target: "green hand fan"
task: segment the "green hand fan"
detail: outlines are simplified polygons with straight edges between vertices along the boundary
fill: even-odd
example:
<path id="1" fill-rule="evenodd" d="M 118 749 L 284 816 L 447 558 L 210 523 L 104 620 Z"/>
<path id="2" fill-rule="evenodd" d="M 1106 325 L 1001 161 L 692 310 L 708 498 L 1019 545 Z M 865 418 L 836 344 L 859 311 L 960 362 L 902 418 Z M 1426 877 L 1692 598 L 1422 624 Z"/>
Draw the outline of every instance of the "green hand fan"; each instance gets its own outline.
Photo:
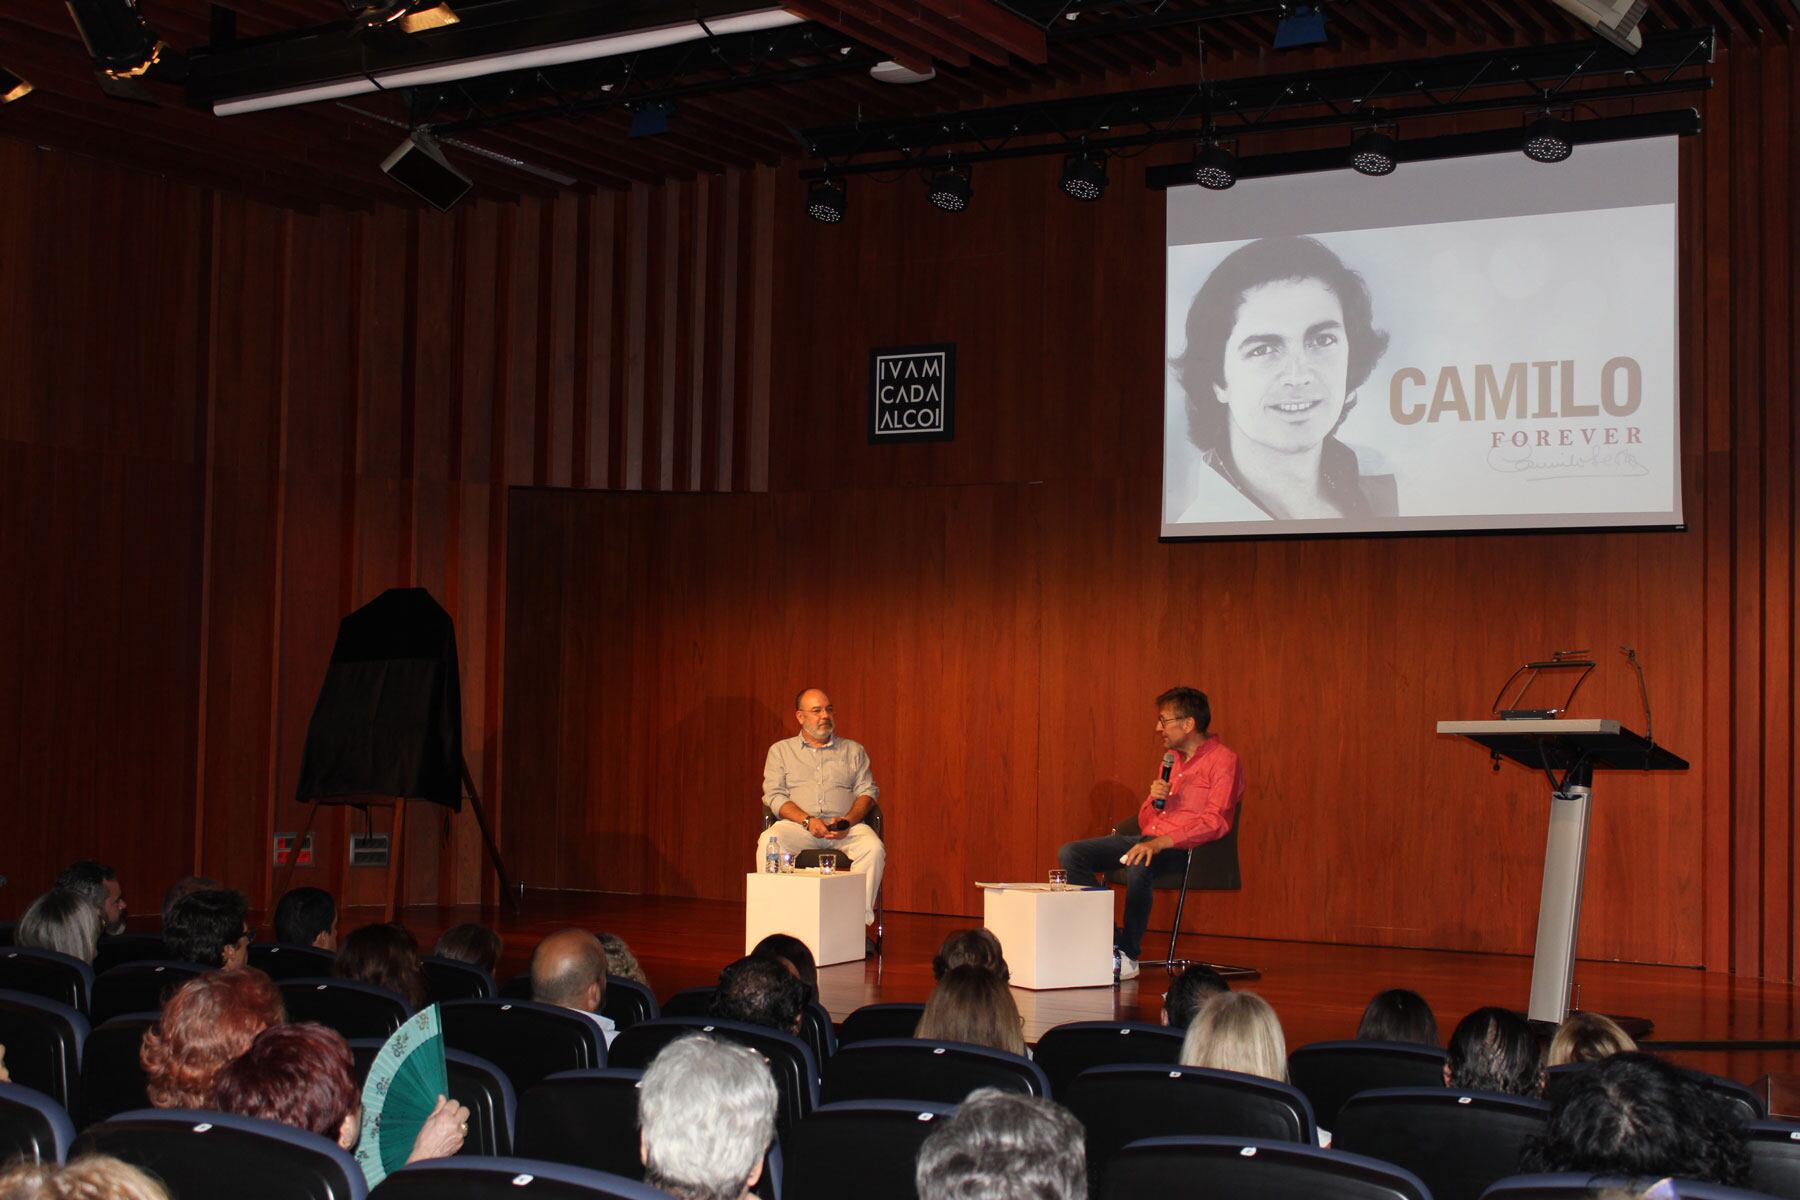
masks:
<path id="1" fill-rule="evenodd" d="M 437 1005 L 431 1005 L 406 1021 L 386 1042 L 373 1060 L 362 1094 L 363 1118 L 361 1133 L 355 1156 L 371 1189 L 406 1162 L 418 1133 L 437 1105 L 437 1097 L 449 1094 L 445 1050 Z"/>

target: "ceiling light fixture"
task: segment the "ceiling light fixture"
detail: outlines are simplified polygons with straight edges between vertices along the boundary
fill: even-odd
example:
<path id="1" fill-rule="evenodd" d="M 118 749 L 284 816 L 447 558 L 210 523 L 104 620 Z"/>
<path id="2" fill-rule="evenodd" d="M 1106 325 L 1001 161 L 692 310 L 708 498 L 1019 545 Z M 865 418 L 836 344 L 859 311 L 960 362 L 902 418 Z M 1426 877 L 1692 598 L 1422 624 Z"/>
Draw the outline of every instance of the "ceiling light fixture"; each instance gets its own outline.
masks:
<path id="1" fill-rule="evenodd" d="M 0 67 L 0 103 L 9 103 L 22 99 L 34 89 L 30 82 Z"/>
<path id="2" fill-rule="evenodd" d="M 844 181 L 828 177 L 812 182 L 808 190 L 807 212 L 815 220 L 829 225 L 843 222 L 847 214 L 847 191 Z"/>
<path id="3" fill-rule="evenodd" d="M 928 200 L 935 207 L 943 211 L 955 213 L 964 211 L 972 200 L 972 182 L 968 168 L 951 165 L 932 175 L 928 180 Z"/>
<path id="4" fill-rule="evenodd" d="M 1196 147 L 1191 172 L 1193 181 L 1201 186 L 1210 190 L 1220 191 L 1230 189 L 1237 182 L 1237 156 L 1232 152 L 1211 139 Z"/>
<path id="5" fill-rule="evenodd" d="M 1108 183 L 1105 154 L 1082 150 L 1068 155 L 1065 160 L 1060 183 L 1063 192 L 1077 200 L 1087 202 L 1098 201 L 1103 195 Z"/>
<path id="6" fill-rule="evenodd" d="M 1558 163 L 1570 157 L 1573 149 L 1570 126 L 1568 122 L 1548 112 L 1544 112 L 1533 119 L 1528 124 L 1522 150 L 1526 157 L 1539 163 Z"/>
<path id="7" fill-rule="evenodd" d="M 1394 133 L 1385 129 L 1374 128 L 1364 130 L 1353 138 L 1350 145 L 1350 165 L 1358 172 L 1367 176 L 1378 177 L 1392 174 L 1397 164 L 1397 141 Z"/>

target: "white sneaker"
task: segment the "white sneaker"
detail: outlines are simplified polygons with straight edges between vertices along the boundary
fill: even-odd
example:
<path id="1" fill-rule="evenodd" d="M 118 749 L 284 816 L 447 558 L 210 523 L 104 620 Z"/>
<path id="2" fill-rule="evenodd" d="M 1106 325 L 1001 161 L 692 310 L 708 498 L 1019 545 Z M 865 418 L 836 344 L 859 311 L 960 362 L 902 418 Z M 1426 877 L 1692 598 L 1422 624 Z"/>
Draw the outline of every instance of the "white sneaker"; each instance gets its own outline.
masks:
<path id="1" fill-rule="evenodd" d="M 1124 956 L 1119 950 L 1115 949 L 1114 954 L 1115 965 L 1114 972 L 1116 981 L 1122 982 L 1138 978 L 1140 971 L 1138 961 L 1128 956 Z"/>

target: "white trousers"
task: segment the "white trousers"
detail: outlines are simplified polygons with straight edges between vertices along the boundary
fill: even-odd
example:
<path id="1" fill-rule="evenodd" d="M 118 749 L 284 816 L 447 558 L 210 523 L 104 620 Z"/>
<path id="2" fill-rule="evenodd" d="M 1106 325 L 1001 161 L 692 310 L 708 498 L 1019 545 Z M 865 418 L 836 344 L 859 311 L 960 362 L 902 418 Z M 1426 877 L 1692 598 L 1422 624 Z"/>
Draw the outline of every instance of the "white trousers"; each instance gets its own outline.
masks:
<path id="1" fill-rule="evenodd" d="M 859 823 L 851 827 L 841 839 L 814 838 L 798 823 L 781 819 L 770 827 L 759 840 L 753 870 L 764 870 L 769 845 L 772 840 L 779 850 L 794 854 L 809 849 L 837 852 L 848 857 L 851 873 L 865 874 L 866 892 L 865 924 L 873 924 L 875 898 L 879 889 L 885 863 L 885 848 L 881 840 L 867 824 Z"/>

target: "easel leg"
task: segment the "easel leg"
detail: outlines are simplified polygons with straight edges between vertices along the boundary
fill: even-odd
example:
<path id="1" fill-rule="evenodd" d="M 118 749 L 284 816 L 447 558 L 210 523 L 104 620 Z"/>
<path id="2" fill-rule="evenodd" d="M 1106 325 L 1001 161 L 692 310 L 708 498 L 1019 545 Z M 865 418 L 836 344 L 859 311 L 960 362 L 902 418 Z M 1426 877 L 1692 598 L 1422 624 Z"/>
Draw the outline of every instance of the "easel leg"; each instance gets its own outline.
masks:
<path id="1" fill-rule="evenodd" d="M 462 774 L 464 787 L 472 805 L 487 853 L 501 885 L 501 895 L 515 912 L 518 910 L 519 900 L 501 857 L 487 820 L 484 807 L 465 760 L 462 764 Z"/>

